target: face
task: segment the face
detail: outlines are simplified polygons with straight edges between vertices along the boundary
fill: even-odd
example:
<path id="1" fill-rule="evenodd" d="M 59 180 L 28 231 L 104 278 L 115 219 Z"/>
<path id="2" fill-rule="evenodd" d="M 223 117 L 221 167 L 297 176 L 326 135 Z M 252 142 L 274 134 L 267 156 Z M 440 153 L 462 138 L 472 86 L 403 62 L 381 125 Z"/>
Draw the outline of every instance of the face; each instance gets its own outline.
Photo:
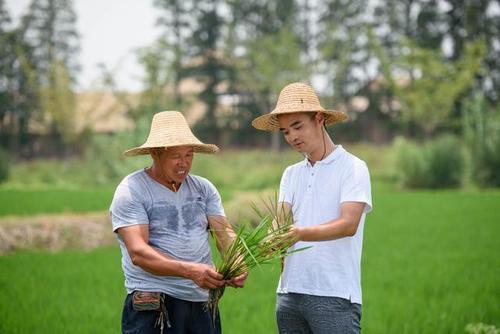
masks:
<path id="1" fill-rule="evenodd" d="M 194 154 L 193 152 L 193 148 L 188 146 L 180 146 L 178 147 L 171 147 L 166 150 L 157 150 L 156 156 L 153 157 L 155 164 L 161 171 L 164 181 L 169 182 L 175 181 L 177 183 L 183 182 L 187 176 L 191 168 Z"/>
<path id="2" fill-rule="evenodd" d="M 278 119 L 280 130 L 283 134 L 286 141 L 292 148 L 301 153 L 310 155 L 315 151 L 321 149 L 323 141 L 322 142 L 323 128 L 323 115 L 320 113 L 291 113 L 289 114 L 285 114 L 278 116 Z"/>

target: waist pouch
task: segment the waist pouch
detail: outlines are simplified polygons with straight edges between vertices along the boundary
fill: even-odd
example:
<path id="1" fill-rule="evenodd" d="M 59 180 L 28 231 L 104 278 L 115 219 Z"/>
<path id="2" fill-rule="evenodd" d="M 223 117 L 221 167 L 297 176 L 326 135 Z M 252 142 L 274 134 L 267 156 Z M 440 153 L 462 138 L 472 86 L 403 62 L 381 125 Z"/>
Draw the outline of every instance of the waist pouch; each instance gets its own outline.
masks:
<path id="1" fill-rule="evenodd" d="M 132 298 L 133 309 L 137 311 L 160 311 L 161 307 L 161 293 L 159 292 L 134 291 Z"/>
<path id="2" fill-rule="evenodd" d="M 164 329 L 164 325 L 166 322 L 167 328 L 171 328 L 171 325 L 165 303 L 165 295 L 159 292 L 134 291 L 132 297 L 132 303 L 134 311 L 158 311 L 158 317 L 155 323 L 155 327 L 160 326 L 160 333 L 163 334 Z"/>

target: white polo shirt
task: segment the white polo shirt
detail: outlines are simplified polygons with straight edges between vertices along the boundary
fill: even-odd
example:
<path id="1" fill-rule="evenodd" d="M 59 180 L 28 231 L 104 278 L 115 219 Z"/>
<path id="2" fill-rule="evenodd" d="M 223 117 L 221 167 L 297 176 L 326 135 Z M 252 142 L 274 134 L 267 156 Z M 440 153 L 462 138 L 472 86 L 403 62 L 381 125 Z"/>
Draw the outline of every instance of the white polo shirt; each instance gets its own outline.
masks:
<path id="1" fill-rule="evenodd" d="M 310 242 L 298 242 L 290 250 L 311 246 L 309 249 L 295 253 L 286 258 L 284 269 L 277 289 L 277 293 L 298 293 L 321 296 L 342 297 L 360 305 L 362 301 L 360 264 L 361 260 L 363 232 L 365 217 L 372 207 L 370 178 L 368 169 L 365 162 L 346 151 L 342 146 L 338 145 L 335 150 L 322 160 L 317 162 L 312 166 L 307 159 L 288 167 L 284 172 L 281 180 L 279 201 L 292 204 L 294 223 L 300 227 L 322 224 L 340 217 L 340 205 L 344 202 L 362 202 L 366 204 L 356 232 L 354 236 L 330 241 Z"/>

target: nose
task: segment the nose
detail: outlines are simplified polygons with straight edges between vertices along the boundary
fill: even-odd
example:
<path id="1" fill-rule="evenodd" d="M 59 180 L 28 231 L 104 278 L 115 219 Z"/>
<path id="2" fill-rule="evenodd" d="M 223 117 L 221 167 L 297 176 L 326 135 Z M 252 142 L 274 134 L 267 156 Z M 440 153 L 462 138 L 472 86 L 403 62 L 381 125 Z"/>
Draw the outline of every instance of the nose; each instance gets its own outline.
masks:
<path id="1" fill-rule="evenodd" d="M 181 167 L 187 167 L 189 164 L 189 159 L 191 158 L 187 157 L 184 156 L 180 158 L 178 164 Z"/>
<path id="2" fill-rule="evenodd" d="M 290 130 L 288 134 L 288 140 L 289 142 L 294 143 L 298 138 L 297 133 L 295 131 L 291 130 Z"/>

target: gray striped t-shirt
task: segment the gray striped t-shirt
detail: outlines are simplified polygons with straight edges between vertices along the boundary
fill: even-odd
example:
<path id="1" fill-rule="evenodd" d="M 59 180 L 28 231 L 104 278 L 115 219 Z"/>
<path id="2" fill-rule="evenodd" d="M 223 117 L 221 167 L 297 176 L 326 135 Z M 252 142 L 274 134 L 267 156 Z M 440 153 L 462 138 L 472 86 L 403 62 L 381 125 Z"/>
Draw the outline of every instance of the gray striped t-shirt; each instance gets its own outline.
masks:
<path id="1" fill-rule="evenodd" d="M 160 251 L 176 259 L 199 263 L 212 264 L 211 255 L 208 237 L 208 225 L 207 216 L 225 216 L 219 193 L 210 181 L 201 177 L 189 174 L 178 191 L 174 192 L 151 178 L 142 169 L 125 177 L 116 189 L 110 209 L 110 213 L 114 232 L 121 227 L 139 224 L 149 224 L 149 244 Z M 116 233 L 122 255 L 122 267 L 125 277 L 125 286 L 129 294 L 134 290 L 149 291 L 160 291 L 179 299 L 190 301 L 206 301 L 208 297 L 208 290 L 200 288 L 191 280 L 179 277 L 169 276 L 158 276 L 147 272 L 132 263 L 122 238 Z"/>

